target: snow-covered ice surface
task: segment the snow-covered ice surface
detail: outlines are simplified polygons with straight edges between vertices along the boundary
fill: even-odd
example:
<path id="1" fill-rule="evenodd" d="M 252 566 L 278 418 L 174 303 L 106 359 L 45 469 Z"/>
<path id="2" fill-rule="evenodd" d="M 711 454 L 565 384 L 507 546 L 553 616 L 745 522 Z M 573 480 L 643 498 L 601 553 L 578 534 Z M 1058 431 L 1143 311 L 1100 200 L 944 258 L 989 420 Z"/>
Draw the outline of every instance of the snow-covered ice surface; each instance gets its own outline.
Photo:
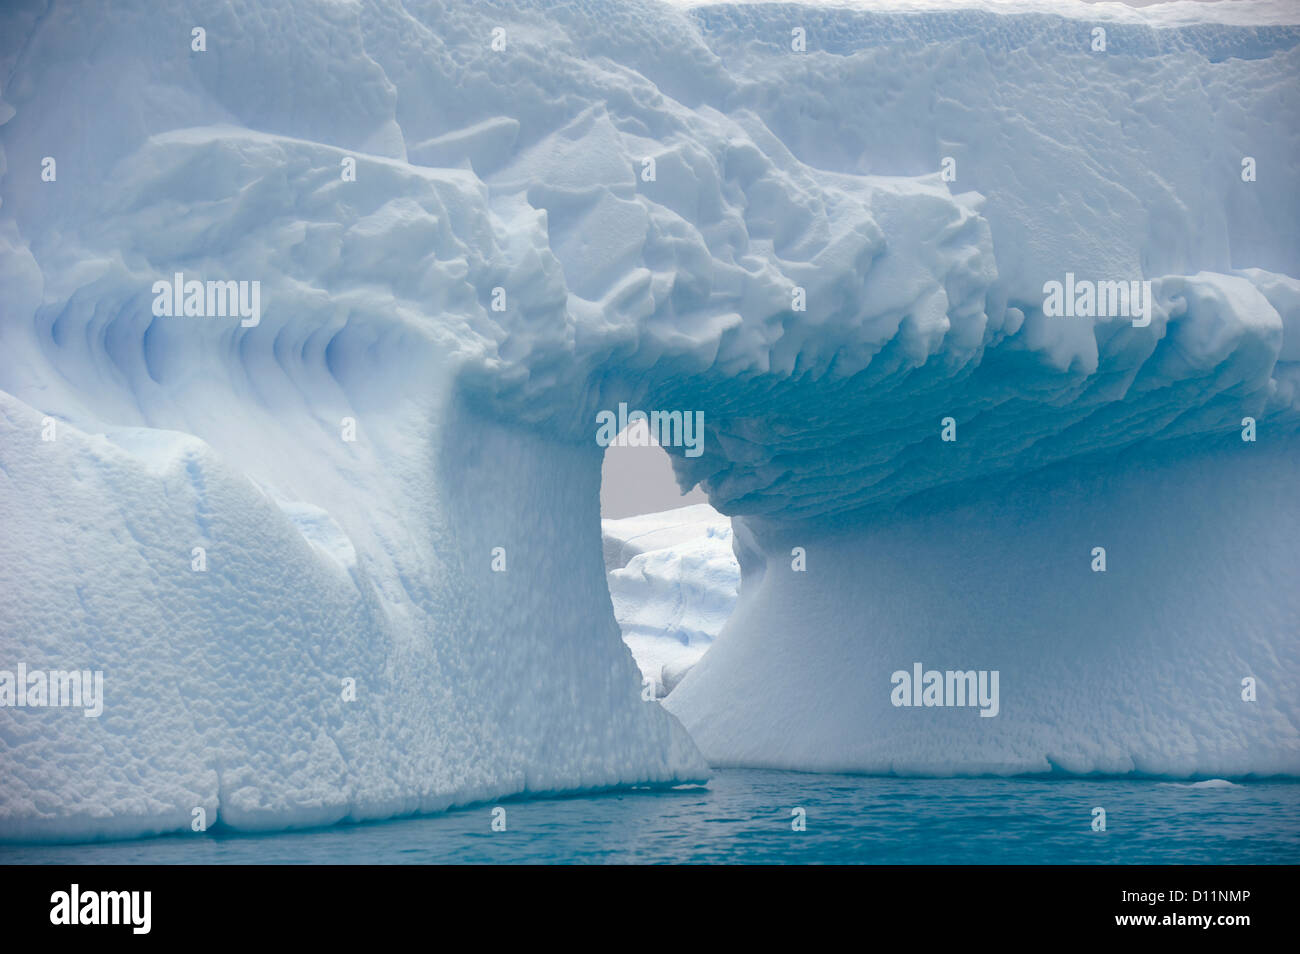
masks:
<path id="1" fill-rule="evenodd" d="M 607 572 L 625 568 L 635 558 L 651 551 L 676 551 L 684 546 L 708 539 L 716 541 L 715 546 L 731 552 L 729 518 L 706 504 L 695 504 L 664 511 L 613 519 L 602 519 L 603 554 Z"/>
<path id="2" fill-rule="evenodd" d="M 805 5 L 673 6 L 642 0 L 564 4 L 399 0 L 70 4 L 17 0 L 0 10 L 0 657 L 37 666 L 105 670 L 106 711 L 96 720 L 69 709 L 0 709 L 0 837 L 73 838 L 187 830 L 195 807 L 235 828 L 269 828 L 407 813 L 508 794 L 701 779 L 712 763 L 933 773 L 1048 770 L 1230 776 L 1300 772 L 1300 504 L 1294 490 L 1300 420 L 1300 178 L 1300 14 L 1287 3 L 1180 4 L 1137 10 L 1031 3 L 891 12 Z M 626 400 L 631 407 L 703 410 L 708 432 L 700 458 L 676 457 L 678 478 L 732 518 L 743 579 L 737 609 L 715 646 L 661 705 L 641 702 L 637 665 L 620 640 L 603 574 L 594 414 Z M 889 674 L 918 660 L 941 669 L 1001 668 L 1002 714 L 889 706 Z M 1153 281 L 1152 324 L 1044 317 L 1042 285 L 1070 271 L 1087 280 Z M 179 272 L 194 280 L 261 282 L 261 320 L 154 316 L 152 284 Z M 1108 573 L 1087 570 L 1095 545 L 1109 548 Z M 1258 702 L 1240 701 L 1244 676 L 1258 679 Z M 1240 441 L 1244 416 L 1258 420 L 1258 442 Z M 791 52 L 792 27 L 806 29 L 808 52 Z M 1107 28 L 1107 52 L 1089 49 L 1096 24 Z M 1258 181 L 1241 181 L 1243 156 L 1256 159 Z M 956 159 L 955 183 L 937 174 L 943 156 Z M 807 551 L 807 572 L 790 570 L 793 547 Z M 193 547 L 206 548 L 207 572 L 191 570 Z M 938 439 L 949 415 L 959 440 Z"/>
<path id="3" fill-rule="evenodd" d="M 732 612 L 741 575 L 732 547 L 730 520 L 704 503 L 658 513 L 602 521 L 606 569 L 615 616 L 645 680 L 653 681 L 657 697 L 669 693 L 706 651 Z"/>

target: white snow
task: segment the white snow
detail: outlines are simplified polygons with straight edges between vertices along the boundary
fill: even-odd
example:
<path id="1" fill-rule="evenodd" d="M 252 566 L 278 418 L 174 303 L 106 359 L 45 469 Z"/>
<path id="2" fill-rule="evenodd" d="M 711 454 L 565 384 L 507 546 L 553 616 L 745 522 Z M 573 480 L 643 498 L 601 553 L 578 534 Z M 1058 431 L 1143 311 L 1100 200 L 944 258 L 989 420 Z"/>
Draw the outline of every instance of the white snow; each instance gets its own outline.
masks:
<path id="1" fill-rule="evenodd" d="M 653 551 L 672 551 L 683 545 L 713 540 L 716 546 L 730 552 L 730 521 L 727 517 L 706 504 L 697 504 L 664 511 L 602 521 L 603 549 L 607 571 L 617 570 L 627 566 L 634 557 Z"/>
<path id="2" fill-rule="evenodd" d="M 979 11 L 764 5 L 684 7 L 643 0 L 567 4 L 288 0 L 273 7 L 177 0 L 77 7 L 20 0 L 0 13 L 0 659 L 105 672 L 105 715 L 0 708 L 0 838 L 83 838 L 188 830 L 194 807 L 235 828 L 270 828 L 408 813 L 516 793 L 703 779 L 710 762 L 936 773 L 1057 769 L 1209 775 L 1300 773 L 1296 463 L 1300 378 L 1297 326 L 1300 18 L 1289 3 L 1173 4 L 1152 10 L 1022 2 Z M 680 486 L 700 484 L 731 525 L 744 584 L 726 630 L 662 705 L 641 702 L 638 666 L 620 639 L 601 560 L 595 413 L 620 403 L 704 411 L 704 454 L 674 459 Z M 889 707 L 888 673 L 918 660 L 940 668 L 1003 668 L 1001 715 Z M 1091 280 L 1152 281 L 1153 322 L 1044 318 L 1041 286 L 1070 272 Z M 666 593 L 720 564 L 671 540 L 621 567 L 647 635 L 673 625 Z M 151 287 L 179 271 L 202 281 L 260 281 L 262 320 L 154 317 Z M 687 644 L 712 626 L 721 606 L 714 583 L 682 603 Z M 1108 573 L 1087 571 L 1094 545 L 1110 548 Z M 807 28 L 808 53 L 790 51 L 791 25 Z M 1258 678 L 1258 702 L 1240 702 L 1241 677 Z M 1096 23 L 1107 27 L 1107 52 L 1088 48 Z M 1243 417 L 1257 420 L 1258 442 L 1240 440 Z M 956 420 L 958 441 L 939 441 L 943 418 Z M 794 546 L 807 550 L 807 572 L 790 570 Z M 208 570 L 191 570 L 193 547 L 206 547 Z"/>

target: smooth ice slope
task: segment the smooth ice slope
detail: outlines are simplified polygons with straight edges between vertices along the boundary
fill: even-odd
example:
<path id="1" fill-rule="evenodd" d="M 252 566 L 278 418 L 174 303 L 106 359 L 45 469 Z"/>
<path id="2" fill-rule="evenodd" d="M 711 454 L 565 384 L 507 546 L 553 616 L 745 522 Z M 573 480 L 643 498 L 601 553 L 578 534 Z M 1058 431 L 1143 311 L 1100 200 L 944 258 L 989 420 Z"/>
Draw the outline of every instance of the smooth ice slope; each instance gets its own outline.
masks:
<path id="1" fill-rule="evenodd" d="M 620 640 L 602 573 L 594 414 L 618 405 L 704 411 L 705 454 L 676 464 L 733 522 L 744 585 L 729 630 L 668 699 L 712 761 L 943 772 L 1060 766 L 1070 771 L 1299 772 L 1295 597 L 1295 496 L 1287 482 L 1298 424 L 1298 30 L 1278 3 L 1212 9 L 884 12 L 772 5 L 686 9 L 640 0 L 583 4 L 362 2 L 56 4 L 19 0 L 0 11 L 0 467 L 0 657 L 36 665 L 106 669 L 106 712 L 98 721 L 62 710 L 0 710 L 0 836 L 85 837 L 188 829 L 193 807 L 230 826 L 264 828 L 407 812 L 517 792 L 698 779 L 708 771 L 677 720 L 640 696 L 636 664 Z M 1025 668 L 1007 677 L 1002 717 L 926 709 L 902 733 L 887 699 L 888 671 L 909 664 L 985 669 L 1013 635 Z M 1070 271 L 1093 280 L 1152 280 L 1152 324 L 1044 318 L 1041 283 Z M 154 316 L 151 286 L 179 272 L 196 279 L 261 282 L 261 322 Z M 1088 487 L 1103 540 L 1075 531 L 1069 481 Z M 1131 492 L 1133 467 L 1158 470 L 1166 506 Z M 1097 544 L 1111 547 L 1110 597 L 1083 568 Z M 1254 674 L 1262 693 L 1250 707 L 1217 697 Z M 1059 703 L 1061 669 L 1077 658 L 1078 707 Z M 936 514 L 977 506 L 968 538 Z M 783 580 L 794 545 L 808 550 L 808 573 Z M 956 545 L 986 556 L 964 581 Z M 1108 28 L 1105 55 L 1088 48 L 1096 22 Z M 791 27 L 807 29 L 808 53 L 790 51 Z M 1258 421 L 1258 443 L 1239 440 L 1244 416 Z M 208 550 L 206 576 L 190 569 L 194 546 Z M 1256 159 L 1258 181 L 1241 181 L 1241 157 Z M 357 702 L 342 702 L 341 679 L 357 678 Z M 937 174 L 944 156 L 958 160 L 952 184 Z M 1185 612 L 1193 597 L 1231 610 Z M 960 439 L 938 440 L 949 415 Z"/>

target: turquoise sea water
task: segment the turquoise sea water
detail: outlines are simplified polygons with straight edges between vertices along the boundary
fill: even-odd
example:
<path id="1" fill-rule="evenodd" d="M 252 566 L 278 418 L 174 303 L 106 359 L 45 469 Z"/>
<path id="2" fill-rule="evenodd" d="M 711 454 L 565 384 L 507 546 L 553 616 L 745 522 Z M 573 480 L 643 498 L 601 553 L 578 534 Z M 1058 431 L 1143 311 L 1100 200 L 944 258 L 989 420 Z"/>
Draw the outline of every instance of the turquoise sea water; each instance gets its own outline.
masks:
<path id="1" fill-rule="evenodd" d="M 907 779 L 738 770 L 718 772 L 707 786 L 666 791 L 629 791 L 557 798 L 504 800 L 506 831 L 491 831 L 493 805 L 480 805 L 443 814 L 295 832 L 251 835 L 220 831 L 111 843 L 54 846 L 0 845 L 0 863 L 74 864 L 377 863 L 868 863 L 1300 864 L 1300 783 L 1248 782 L 1226 787 L 1198 787 L 1145 780 L 999 779 Z M 1092 831 L 1093 807 L 1106 809 L 1107 831 Z M 806 810 L 806 831 L 792 831 L 793 808 Z"/>

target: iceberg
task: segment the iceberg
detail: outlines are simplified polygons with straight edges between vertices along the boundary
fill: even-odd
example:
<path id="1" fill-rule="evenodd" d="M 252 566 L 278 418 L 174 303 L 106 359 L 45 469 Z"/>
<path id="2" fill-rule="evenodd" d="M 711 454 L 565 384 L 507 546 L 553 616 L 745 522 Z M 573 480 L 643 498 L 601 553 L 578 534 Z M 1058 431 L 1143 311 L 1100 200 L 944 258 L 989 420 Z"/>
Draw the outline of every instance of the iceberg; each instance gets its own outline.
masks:
<path id="1" fill-rule="evenodd" d="M 103 713 L 0 705 L 0 839 L 87 839 L 186 831 L 206 823 L 253 831 L 395 816 L 518 794 L 700 782 L 719 764 L 922 774 L 1061 772 L 1233 777 L 1300 773 L 1300 511 L 1293 483 L 1300 442 L 1300 273 L 1294 157 L 1300 153 L 1300 20 L 1288 3 L 1170 4 L 1147 10 L 1069 3 L 802 5 L 287 0 L 271 13 L 228 2 L 125 2 L 106 9 L 17 0 L 0 12 L 0 666 L 103 673 Z M 679 682 L 661 703 L 642 699 L 641 674 L 614 617 L 600 523 L 598 416 L 623 406 L 703 414 L 699 456 L 668 446 L 681 487 L 700 485 L 731 524 L 740 598 L 718 638 Z M 919 661 L 942 670 L 1000 671 L 1000 714 L 890 704 L 890 675 Z M 664 607 L 664 586 L 719 569 L 715 557 L 655 548 L 614 568 L 647 588 L 632 617 Z M 1071 275 L 1098 288 L 1141 282 L 1144 325 L 1119 312 L 1044 313 L 1045 286 Z"/>

